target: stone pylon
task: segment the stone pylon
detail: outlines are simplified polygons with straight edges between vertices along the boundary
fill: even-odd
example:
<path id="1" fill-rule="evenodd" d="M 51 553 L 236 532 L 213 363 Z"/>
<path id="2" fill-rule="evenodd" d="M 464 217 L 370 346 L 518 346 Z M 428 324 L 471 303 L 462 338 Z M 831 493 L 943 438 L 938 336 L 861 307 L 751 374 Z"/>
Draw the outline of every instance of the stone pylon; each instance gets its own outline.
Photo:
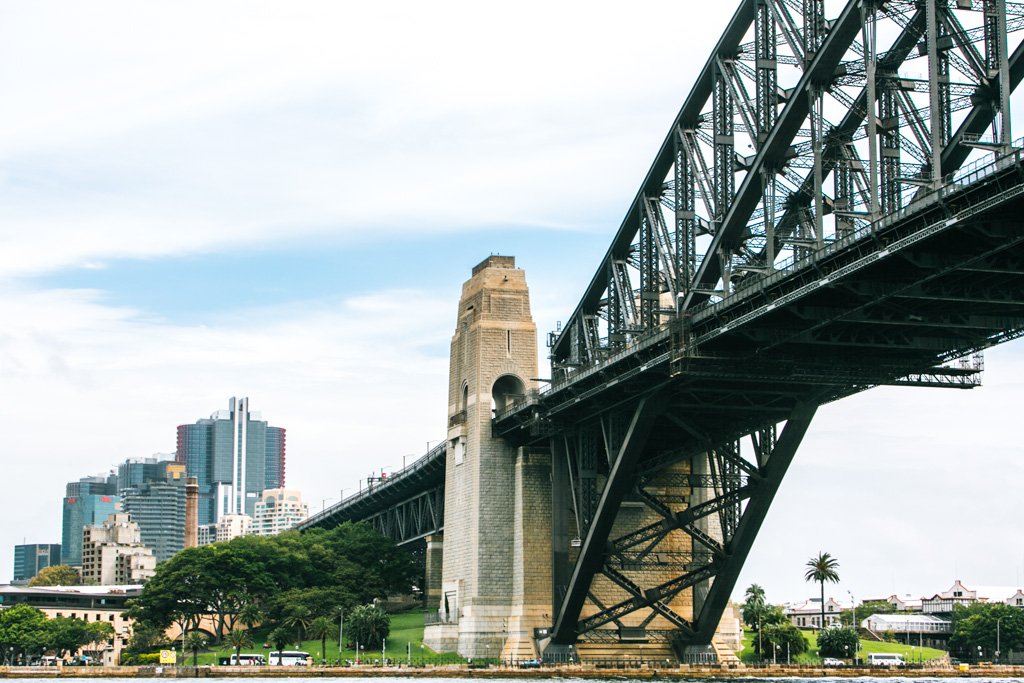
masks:
<path id="1" fill-rule="evenodd" d="M 529 294 L 524 272 L 516 267 L 514 256 L 490 256 L 474 268 L 471 277 L 463 286 L 451 348 L 442 584 L 437 623 L 428 625 L 423 640 L 433 650 L 457 651 L 465 657 L 533 656 L 533 628 L 547 625 L 551 608 L 550 456 L 511 446 L 492 436 L 491 421 L 495 411 L 500 411 L 526 395 L 537 377 L 537 336 L 530 309 Z"/>

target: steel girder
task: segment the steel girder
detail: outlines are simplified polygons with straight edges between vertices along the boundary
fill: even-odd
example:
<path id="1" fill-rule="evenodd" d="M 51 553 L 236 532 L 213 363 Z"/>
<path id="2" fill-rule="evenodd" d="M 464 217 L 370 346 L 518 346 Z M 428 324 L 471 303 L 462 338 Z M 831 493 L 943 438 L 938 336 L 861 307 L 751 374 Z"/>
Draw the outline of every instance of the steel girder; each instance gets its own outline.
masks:
<path id="1" fill-rule="evenodd" d="M 420 540 L 429 535 L 439 533 L 444 528 L 444 486 L 427 490 L 402 502 L 390 505 L 380 512 L 363 520 L 372 526 L 376 531 L 402 545 Z"/>
<path id="2" fill-rule="evenodd" d="M 576 520 L 571 532 L 555 533 L 556 546 L 572 534 L 583 539 L 571 542 L 580 548 L 570 575 L 556 566 L 554 574 L 567 582 L 557 587 L 552 642 L 565 645 L 579 641 L 672 640 L 683 659 L 688 642 L 709 643 L 747 553 L 817 406 L 797 400 L 783 411 L 786 417 L 781 431 L 773 420 L 747 432 L 749 448 L 733 437 L 709 449 L 706 445 L 714 436 L 701 430 L 701 419 L 681 419 L 677 400 L 663 386 L 556 437 L 552 442 L 553 452 L 562 460 L 564 476 L 554 478 L 555 484 L 569 487 Z M 648 524 L 627 530 L 618 522 L 624 509 L 631 519 L 642 513 Z M 690 444 L 669 454 L 662 451 L 667 442 Z M 692 590 L 693 602 L 677 600 L 686 589 Z M 592 517 L 583 512 L 592 504 Z M 554 562 L 567 563 L 564 554 Z M 582 485 L 589 479 L 600 485 Z M 594 505 L 594 490 L 601 492 Z"/>
<path id="3" fill-rule="evenodd" d="M 778 268 L 905 206 L 921 188 L 935 188 L 973 157 L 1010 147 L 1009 94 L 1022 79 L 1021 46 L 1010 55 L 1008 36 L 1024 28 L 1020 7 L 1000 0 L 953 1 L 851 0 L 840 7 L 822 0 L 744 0 L 731 19 L 672 126 L 592 282 L 561 332 L 551 337 L 554 376 L 566 377 L 632 344 L 677 317 L 689 315 L 768 276 Z M 754 151 L 748 157 L 737 152 L 745 147 Z"/>

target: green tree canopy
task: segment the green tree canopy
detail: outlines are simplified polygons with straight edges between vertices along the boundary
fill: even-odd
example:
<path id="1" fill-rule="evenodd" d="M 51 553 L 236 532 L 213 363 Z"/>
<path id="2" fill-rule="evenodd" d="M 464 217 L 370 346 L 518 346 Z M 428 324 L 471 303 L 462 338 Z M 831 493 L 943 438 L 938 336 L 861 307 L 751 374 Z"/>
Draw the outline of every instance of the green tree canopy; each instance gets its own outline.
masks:
<path id="1" fill-rule="evenodd" d="M 818 654 L 823 657 L 854 658 L 859 646 L 859 638 L 856 630 L 848 627 L 834 627 L 822 630 L 818 636 Z"/>
<path id="2" fill-rule="evenodd" d="M 952 614 L 953 630 L 949 642 L 950 652 L 957 656 L 970 659 L 978 656 L 978 647 L 981 647 L 982 657 L 994 659 L 997 648 L 1001 650 L 1005 661 L 1005 654 L 1011 650 L 1020 652 L 1024 647 L 1024 610 L 1001 603 L 992 604 L 976 603 L 968 607 L 957 606 Z"/>
<path id="3" fill-rule="evenodd" d="M 39 586 L 76 586 L 81 584 L 81 577 L 78 571 L 72 567 L 64 564 L 46 566 L 38 572 L 38 574 L 29 581 L 28 586 L 32 587 Z"/>
<path id="4" fill-rule="evenodd" d="M 776 661 L 785 660 L 788 654 L 791 658 L 806 651 L 808 647 L 807 641 L 802 632 L 788 621 L 772 623 L 762 626 L 762 641 L 764 652 L 761 657 L 766 658 L 774 654 Z"/>
<path id="5" fill-rule="evenodd" d="M 411 556 L 365 524 L 345 523 L 331 530 L 316 529 L 303 533 L 292 531 L 269 537 L 250 536 L 181 551 L 160 565 L 130 609 L 130 616 L 149 625 L 165 628 L 176 622 L 186 630 L 194 630 L 204 614 L 213 613 L 220 633 L 228 633 L 238 624 L 294 622 L 297 611 L 306 615 L 292 625 L 302 633 L 317 616 L 333 616 L 337 611 L 410 589 L 416 573 Z"/>
<path id="6" fill-rule="evenodd" d="M 390 633 L 390 618 L 384 610 L 375 605 L 361 605 L 354 608 L 346 616 L 346 632 L 353 641 L 366 648 L 379 648 L 384 640 Z"/>

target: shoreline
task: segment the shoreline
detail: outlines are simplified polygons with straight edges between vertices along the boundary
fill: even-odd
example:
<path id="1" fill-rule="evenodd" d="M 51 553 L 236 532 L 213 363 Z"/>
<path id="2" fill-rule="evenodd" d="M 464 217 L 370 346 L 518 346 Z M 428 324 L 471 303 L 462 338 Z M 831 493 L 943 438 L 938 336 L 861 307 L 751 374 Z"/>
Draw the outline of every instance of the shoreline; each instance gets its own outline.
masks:
<path id="1" fill-rule="evenodd" d="M 407 667 L 351 666 L 347 667 L 209 666 L 183 666 L 51 667 L 14 667 L 0 666 L 0 678 L 431 678 L 513 678 L 536 679 L 563 678 L 588 679 L 677 679 L 710 678 L 753 679 L 788 678 L 1024 678 L 1024 666 L 993 665 L 971 666 L 965 669 L 950 667 L 934 667 L 913 669 L 849 667 L 842 668 L 769 666 L 765 667 L 725 667 L 701 665 L 682 665 L 675 667 L 600 668 L 586 665 L 556 666 L 526 669 L 494 666 L 475 668 L 464 665 L 443 665 L 424 667 Z"/>

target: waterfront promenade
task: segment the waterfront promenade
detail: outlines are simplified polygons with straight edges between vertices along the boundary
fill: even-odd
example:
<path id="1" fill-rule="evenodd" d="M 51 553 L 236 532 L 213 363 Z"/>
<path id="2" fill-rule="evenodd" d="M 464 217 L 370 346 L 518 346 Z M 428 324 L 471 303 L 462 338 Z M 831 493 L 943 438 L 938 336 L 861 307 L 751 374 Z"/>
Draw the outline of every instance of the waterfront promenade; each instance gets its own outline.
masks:
<path id="1" fill-rule="evenodd" d="M 890 678 L 955 679 L 1024 679 L 1024 666 L 1006 666 L 984 665 L 962 668 L 950 666 L 915 668 L 872 668 L 854 667 L 832 668 L 807 666 L 729 667 L 698 665 L 683 665 L 672 667 L 643 666 L 634 668 L 600 667 L 581 665 L 541 667 L 526 669 L 499 666 L 475 667 L 464 665 L 449 665 L 418 667 L 384 667 L 368 665 L 343 667 L 215 666 L 133 666 L 111 667 L 0 667 L 0 678 L 19 679 L 54 678 L 88 678 L 97 679 L 130 678 L 148 679 L 163 678 L 392 678 L 472 678 L 503 679 L 520 678 L 537 680 L 548 679 L 709 679 L 805 679 L 812 680 L 846 678 L 865 680 Z"/>

